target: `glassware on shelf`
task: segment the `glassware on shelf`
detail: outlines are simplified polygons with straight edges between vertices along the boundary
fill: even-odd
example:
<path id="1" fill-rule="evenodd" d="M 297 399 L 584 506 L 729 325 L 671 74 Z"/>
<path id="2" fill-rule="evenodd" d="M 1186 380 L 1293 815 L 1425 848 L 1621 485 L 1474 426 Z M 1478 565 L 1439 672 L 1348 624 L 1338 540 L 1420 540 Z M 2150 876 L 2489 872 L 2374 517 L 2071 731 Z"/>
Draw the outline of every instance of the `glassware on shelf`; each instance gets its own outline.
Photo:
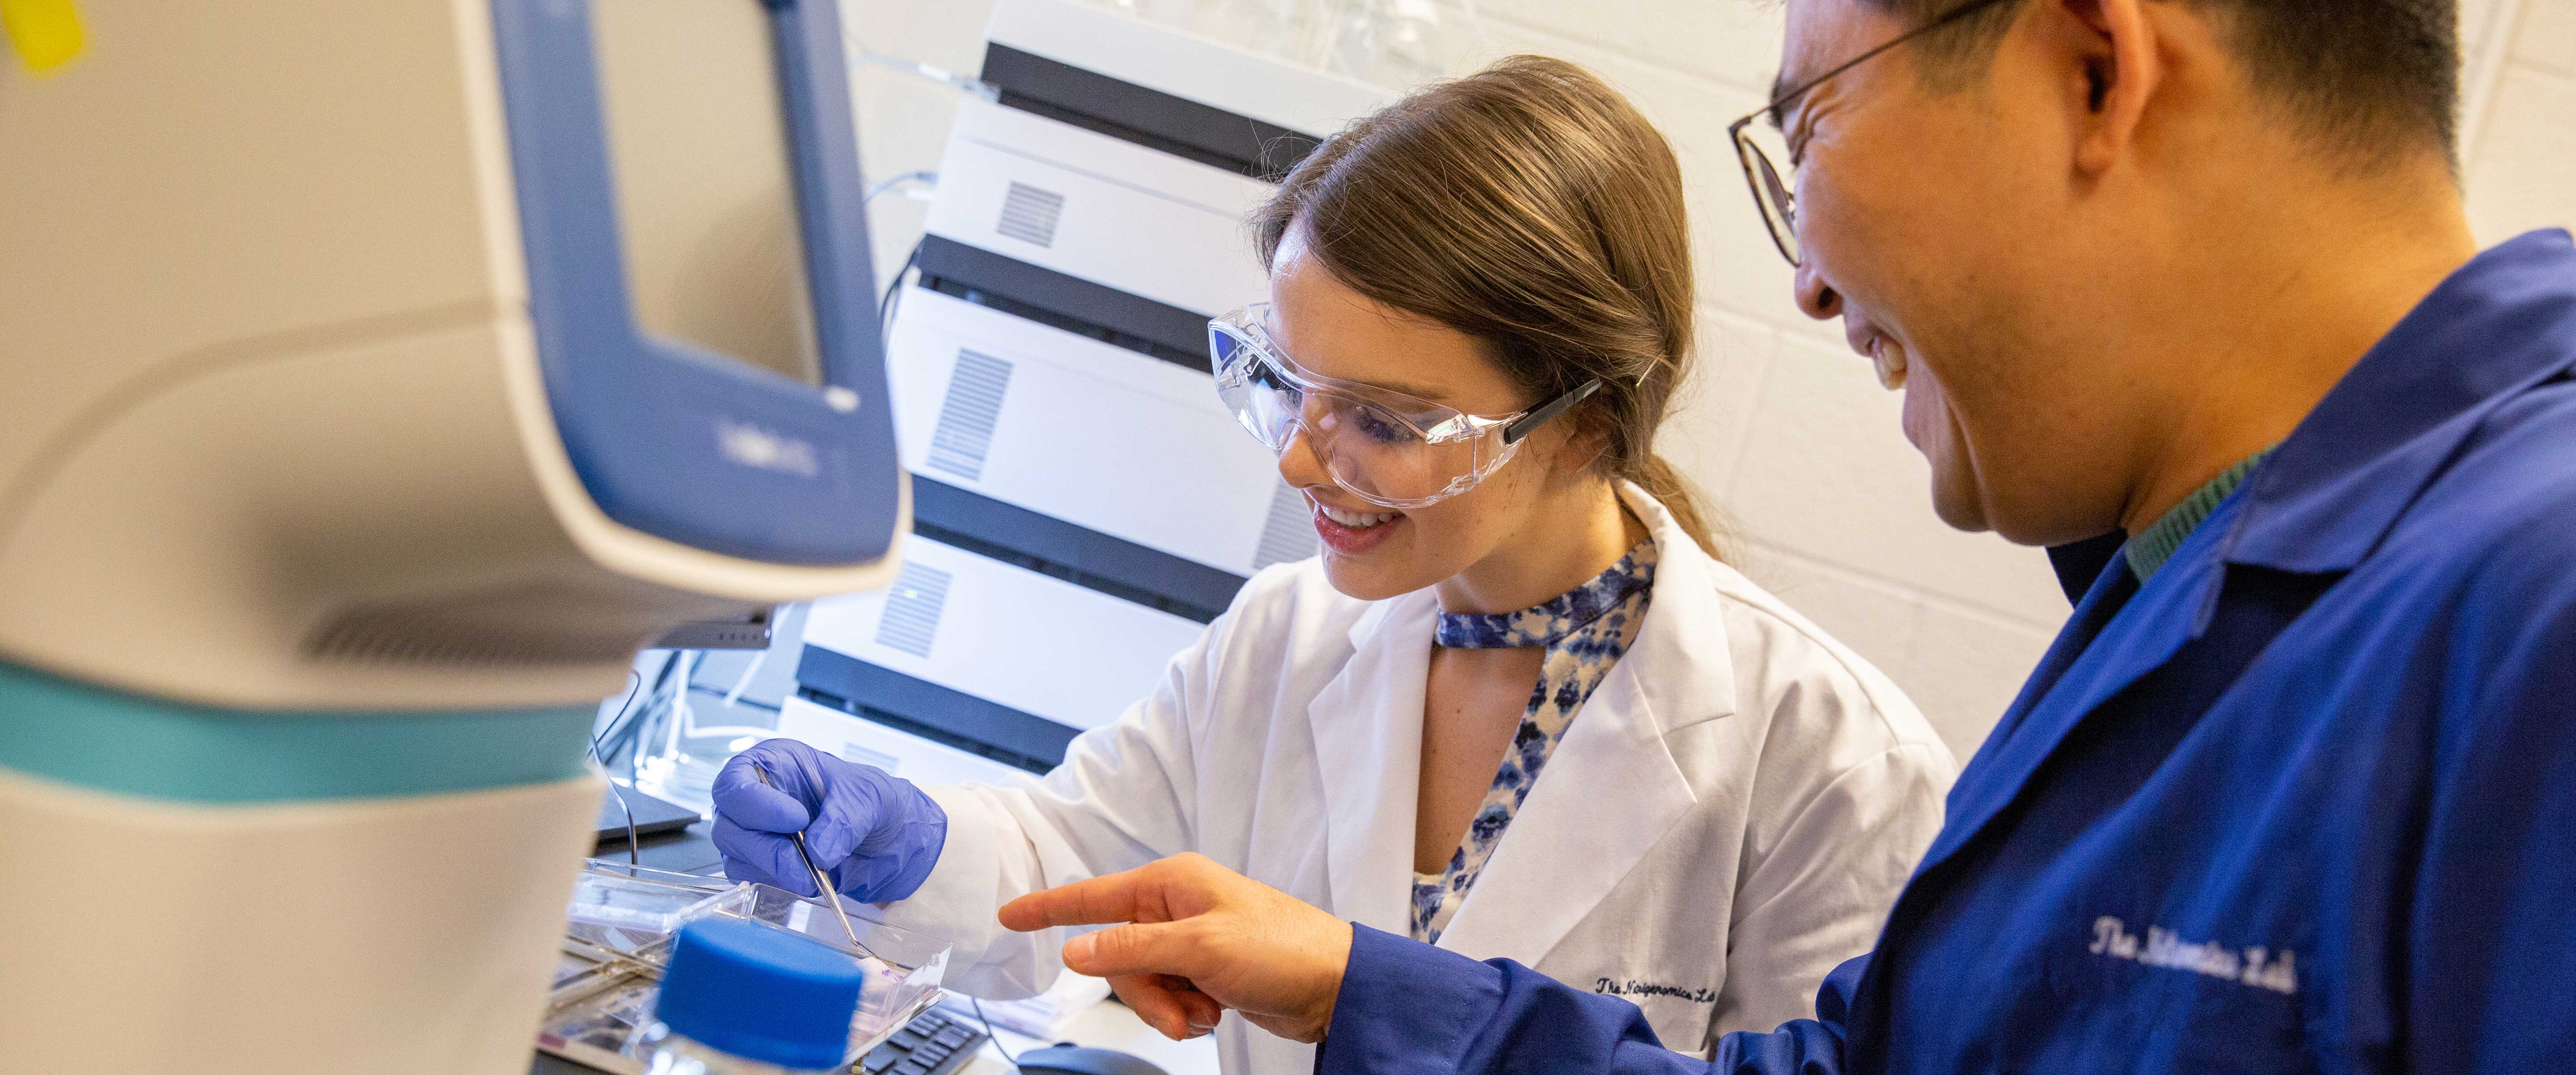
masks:
<path id="1" fill-rule="evenodd" d="M 646 700 L 633 752 L 633 786 L 641 791 L 698 812 L 703 817 L 712 813 L 711 786 L 722 765 L 735 754 L 775 734 L 775 715 L 749 712 L 729 702 L 740 695 L 738 690 L 721 705 L 712 688 L 705 688 L 705 697 L 693 698 L 694 679 L 705 656 L 697 651 L 679 651 L 671 689 Z M 763 723 L 747 723 L 765 716 Z"/>

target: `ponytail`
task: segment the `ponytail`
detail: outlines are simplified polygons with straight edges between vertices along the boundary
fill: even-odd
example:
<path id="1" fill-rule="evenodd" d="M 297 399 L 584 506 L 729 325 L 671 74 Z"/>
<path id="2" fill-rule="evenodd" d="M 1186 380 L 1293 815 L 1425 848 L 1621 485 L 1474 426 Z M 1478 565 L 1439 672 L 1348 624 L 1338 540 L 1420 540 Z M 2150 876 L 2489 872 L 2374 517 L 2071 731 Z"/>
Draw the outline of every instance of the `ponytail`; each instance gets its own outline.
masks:
<path id="1" fill-rule="evenodd" d="M 1695 485 L 1675 467 L 1658 454 L 1648 452 L 1632 472 L 1621 476 L 1634 483 L 1659 502 L 1670 515 L 1677 526 L 1711 557 L 1723 560 L 1715 529 L 1700 501 L 1700 495 Z"/>

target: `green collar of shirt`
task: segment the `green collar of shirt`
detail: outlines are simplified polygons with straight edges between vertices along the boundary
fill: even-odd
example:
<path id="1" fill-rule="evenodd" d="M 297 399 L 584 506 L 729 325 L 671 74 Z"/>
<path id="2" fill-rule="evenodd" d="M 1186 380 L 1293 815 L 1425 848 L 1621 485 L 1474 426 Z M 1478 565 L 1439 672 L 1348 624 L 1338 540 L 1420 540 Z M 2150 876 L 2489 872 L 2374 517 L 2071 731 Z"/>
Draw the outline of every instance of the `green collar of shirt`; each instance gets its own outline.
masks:
<path id="1" fill-rule="evenodd" d="M 2142 586 L 2160 569 L 2209 515 L 2275 448 L 2266 448 L 2232 466 L 2188 496 L 2145 530 L 2129 539 L 2123 548 L 2123 554 L 2131 570 Z"/>

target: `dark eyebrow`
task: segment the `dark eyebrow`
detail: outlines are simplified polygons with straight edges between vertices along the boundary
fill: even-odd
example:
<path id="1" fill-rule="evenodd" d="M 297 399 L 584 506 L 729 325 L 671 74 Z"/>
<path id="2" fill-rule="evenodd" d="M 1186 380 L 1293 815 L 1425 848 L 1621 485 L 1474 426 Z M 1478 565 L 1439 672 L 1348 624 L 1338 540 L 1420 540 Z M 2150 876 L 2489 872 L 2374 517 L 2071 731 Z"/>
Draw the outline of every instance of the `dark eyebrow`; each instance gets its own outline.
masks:
<path id="1" fill-rule="evenodd" d="M 1340 379 L 1345 383 L 1408 396 L 1438 405 L 1448 406 L 1444 395 L 1426 388 L 1399 382 L 1346 379 Z M 1297 368 L 1309 376 L 1323 377 L 1299 363 Z M 1291 363 L 1296 362 L 1291 356 Z"/>
<path id="2" fill-rule="evenodd" d="M 1408 384 L 1373 381 L 1356 381 L 1352 383 L 1412 397 L 1428 402 L 1446 406 L 1442 394 L 1426 388 Z"/>

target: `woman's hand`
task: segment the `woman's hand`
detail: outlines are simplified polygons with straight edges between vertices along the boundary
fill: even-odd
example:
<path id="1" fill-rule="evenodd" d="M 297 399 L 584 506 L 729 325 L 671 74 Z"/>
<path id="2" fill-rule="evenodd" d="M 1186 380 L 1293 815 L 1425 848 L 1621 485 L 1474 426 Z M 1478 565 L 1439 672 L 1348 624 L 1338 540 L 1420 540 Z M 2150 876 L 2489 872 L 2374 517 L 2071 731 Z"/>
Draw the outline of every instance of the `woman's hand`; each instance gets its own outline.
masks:
<path id="1" fill-rule="evenodd" d="M 1184 854 L 1131 870 L 1024 896 L 1000 908 L 1001 924 L 1021 933 L 1057 926 L 1120 923 L 1112 928 L 1076 937 L 1064 946 L 1064 965 L 1074 971 L 1108 978 L 1119 995 L 1145 1022 L 1177 1040 L 1212 1030 L 1225 1007 L 1237 1010 L 1251 1023 L 1282 1037 L 1309 1043 L 1320 1041 L 1331 1019 L 1352 943 L 1352 926 L 1330 914 L 1195 854 Z"/>
<path id="2" fill-rule="evenodd" d="M 834 888 L 856 901 L 874 903 L 903 899 L 918 890 L 932 871 L 945 844 L 946 814 L 913 784 L 869 766 L 850 763 L 795 740 L 772 739 L 734 756 L 720 771 L 711 788 L 716 817 L 712 836 L 730 879 L 766 883 L 805 896 L 820 896 L 791 837 L 801 832 L 814 859 Z"/>

